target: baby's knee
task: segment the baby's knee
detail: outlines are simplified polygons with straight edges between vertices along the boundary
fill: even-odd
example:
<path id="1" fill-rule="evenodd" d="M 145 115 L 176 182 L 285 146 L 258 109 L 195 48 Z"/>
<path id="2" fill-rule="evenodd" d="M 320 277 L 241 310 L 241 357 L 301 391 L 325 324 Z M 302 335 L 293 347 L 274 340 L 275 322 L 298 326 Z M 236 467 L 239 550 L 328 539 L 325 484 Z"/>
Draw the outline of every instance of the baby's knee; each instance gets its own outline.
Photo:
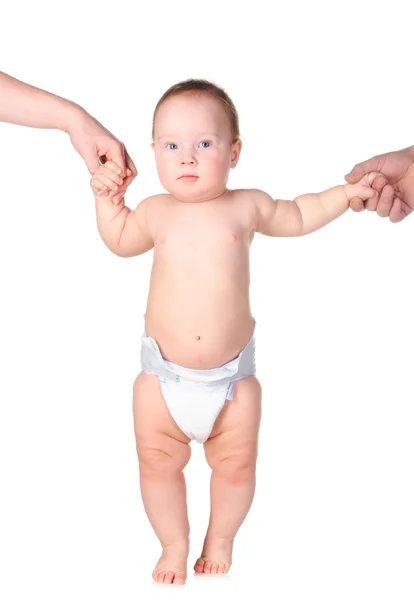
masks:
<path id="1" fill-rule="evenodd" d="M 257 459 L 257 443 L 247 443 L 242 450 L 216 460 L 212 460 L 208 461 L 214 473 L 235 483 L 242 483 L 250 479 L 255 475 Z"/>
<path id="2" fill-rule="evenodd" d="M 176 474 L 182 471 L 190 459 L 191 451 L 189 444 L 183 444 L 182 447 L 177 448 L 173 451 L 168 452 L 160 448 L 145 446 L 138 447 L 138 454 L 140 473 L 148 476 L 165 478 L 172 474 Z"/>

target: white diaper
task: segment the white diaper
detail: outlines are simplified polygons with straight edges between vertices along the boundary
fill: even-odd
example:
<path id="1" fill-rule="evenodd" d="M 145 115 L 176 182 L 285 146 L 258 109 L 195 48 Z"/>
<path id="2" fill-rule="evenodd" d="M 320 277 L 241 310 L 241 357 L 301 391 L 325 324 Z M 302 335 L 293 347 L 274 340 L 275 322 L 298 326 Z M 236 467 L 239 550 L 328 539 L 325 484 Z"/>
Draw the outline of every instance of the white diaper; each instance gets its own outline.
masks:
<path id="1" fill-rule="evenodd" d="M 217 418 L 224 405 L 225 400 L 233 400 L 234 381 L 255 375 L 255 343 L 254 332 L 248 343 L 236 358 L 219 367 L 205 370 L 197 370 L 186 368 L 166 360 L 162 357 L 157 343 L 154 338 L 146 336 L 145 329 L 141 339 L 141 369 L 147 373 L 158 375 L 164 399 L 172 417 L 185 435 L 199 443 L 203 443 L 208 439 Z"/>

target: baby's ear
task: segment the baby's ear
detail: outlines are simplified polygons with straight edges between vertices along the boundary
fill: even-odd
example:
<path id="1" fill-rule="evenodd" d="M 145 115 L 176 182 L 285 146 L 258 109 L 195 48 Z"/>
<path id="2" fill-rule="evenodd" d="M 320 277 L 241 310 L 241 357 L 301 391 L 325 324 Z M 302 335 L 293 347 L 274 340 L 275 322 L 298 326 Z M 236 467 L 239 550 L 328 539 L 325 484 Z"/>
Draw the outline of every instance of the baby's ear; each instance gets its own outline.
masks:
<path id="1" fill-rule="evenodd" d="M 151 146 L 154 151 L 154 142 L 153 143 L 152 141 Z"/>
<path id="2" fill-rule="evenodd" d="M 232 143 L 232 148 L 231 153 L 232 151 L 231 162 L 231 168 L 233 168 L 237 165 L 242 147 L 242 141 L 239 139 Z"/>

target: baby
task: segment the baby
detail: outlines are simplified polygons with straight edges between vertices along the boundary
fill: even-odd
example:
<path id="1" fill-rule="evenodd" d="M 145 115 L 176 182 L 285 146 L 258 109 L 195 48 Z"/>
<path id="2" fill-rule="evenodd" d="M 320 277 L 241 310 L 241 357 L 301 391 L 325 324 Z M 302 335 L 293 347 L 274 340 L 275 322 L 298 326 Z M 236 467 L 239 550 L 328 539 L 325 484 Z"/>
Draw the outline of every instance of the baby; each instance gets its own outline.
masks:
<path id="1" fill-rule="evenodd" d="M 155 107 L 152 133 L 156 164 L 161 183 L 167 192 L 146 198 L 132 211 L 124 205 L 124 199 L 114 202 L 112 197 L 123 182 L 118 165 L 111 161 L 101 165 L 91 180 L 96 202 L 97 223 L 100 235 L 109 249 L 120 257 L 137 256 L 155 248 L 144 330 L 141 340 L 141 372 L 135 380 L 133 394 L 134 423 L 143 503 L 150 522 L 162 546 L 162 554 L 153 572 L 153 580 L 162 583 L 185 584 L 189 549 L 189 527 L 183 470 L 190 457 L 190 440 L 203 443 L 207 462 L 211 468 L 211 515 L 201 554 L 194 567 L 197 573 L 226 573 L 231 565 L 233 541 L 250 508 L 254 494 L 262 390 L 255 373 L 255 322 L 249 306 L 249 249 L 256 231 L 268 236 L 301 236 L 319 229 L 347 211 L 350 199 L 358 195 L 363 201 L 378 194 L 370 185 L 376 175 L 372 172 L 355 184 L 340 185 L 319 193 L 302 195 L 292 201 L 276 200 L 259 189 L 228 189 L 226 185 L 230 169 L 236 167 L 242 147 L 236 108 L 224 90 L 206 80 L 188 80 L 170 87 Z"/>

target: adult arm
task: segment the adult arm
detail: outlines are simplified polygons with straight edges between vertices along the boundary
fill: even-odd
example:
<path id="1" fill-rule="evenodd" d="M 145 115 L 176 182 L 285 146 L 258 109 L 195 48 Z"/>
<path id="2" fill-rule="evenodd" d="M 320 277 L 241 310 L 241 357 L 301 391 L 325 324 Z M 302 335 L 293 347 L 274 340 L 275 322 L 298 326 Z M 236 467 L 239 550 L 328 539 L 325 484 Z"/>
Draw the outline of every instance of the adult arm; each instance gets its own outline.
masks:
<path id="1" fill-rule="evenodd" d="M 74 147 L 84 160 L 91 175 L 100 167 L 99 157 L 105 156 L 107 160 L 114 160 L 122 169 L 124 176 L 128 168 L 131 174 L 126 176 L 123 183 L 114 198 L 122 198 L 126 189 L 137 174 L 137 170 L 124 145 L 98 121 L 80 106 L 71 101 L 25 83 L 4 73 L 0 72 L 0 121 L 31 127 L 42 128 L 52 128 L 62 130 L 68 134 Z"/>

